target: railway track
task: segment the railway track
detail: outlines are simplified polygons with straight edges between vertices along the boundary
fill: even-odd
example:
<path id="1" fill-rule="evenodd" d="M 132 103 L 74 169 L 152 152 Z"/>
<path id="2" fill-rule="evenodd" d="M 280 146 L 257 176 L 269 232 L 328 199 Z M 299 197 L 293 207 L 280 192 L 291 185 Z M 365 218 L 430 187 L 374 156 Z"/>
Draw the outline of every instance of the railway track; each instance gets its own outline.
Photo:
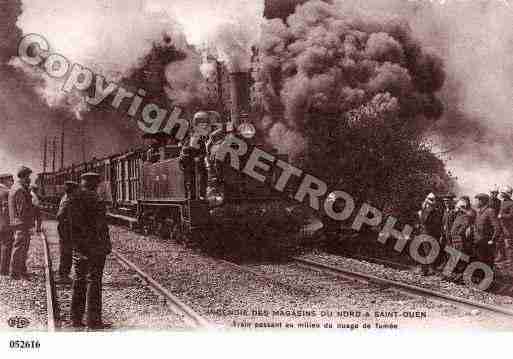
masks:
<path id="1" fill-rule="evenodd" d="M 295 257 L 293 260 L 304 267 L 340 278 L 373 283 L 384 286 L 410 296 L 419 297 L 424 297 L 434 301 L 440 302 L 453 305 L 457 307 L 464 307 L 483 310 L 495 314 L 499 314 L 513 318 L 513 310 L 509 308 L 479 302 L 465 298 L 451 295 L 425 288 L 393 280 L 378 277 L 370 274 L 354 271 L 314 260 Z"/>
<path id="2" fill-rule="evenodd" d="M 112 250 L 112 253 L 115 259 L 124 267 L 136 273 L 139 278 L 147 284 L 150 289 L 165 299 L 167 304 L 173 312 L 182 317 L 187 324 L 195 328 L 208 328 L 212 325 L 204 318 L 190 307 L 175 296 L 168 290 L 156 281 L 148 274 L 139 267 L 139 266 L 128 259 L 116 250 Z"/>
<path id="3" fill-rule="evenodd" d="M 57 299 L 55 282 L 53 272 L 52 260 L 50 254 L 49 244 L 47 235 L 45 231 L 43 230 L 40 235 L 43 244 L 43 248 L 45 277 L 46 300 L 47 306 L 47 319 L 48 331 L 52 332 L 57 330 L 60 326 L 59 315 L 59 307 Z"/>

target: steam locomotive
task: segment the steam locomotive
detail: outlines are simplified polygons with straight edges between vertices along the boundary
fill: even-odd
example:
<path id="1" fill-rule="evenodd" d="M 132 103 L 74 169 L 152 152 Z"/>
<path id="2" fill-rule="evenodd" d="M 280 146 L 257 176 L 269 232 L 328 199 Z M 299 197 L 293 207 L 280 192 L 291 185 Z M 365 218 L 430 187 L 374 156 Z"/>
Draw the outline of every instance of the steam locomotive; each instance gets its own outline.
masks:
<path id="1" fill-rule="evenodd" d="M 249 115 L 245 115 L 244 109 L 247 98 L 245 75 L 230 74 L 231 118 L 224 121 L 218 113 L 213 111 L 204 112 L 190 120 L 190 129 L 188 137 L 178 143 L 165 133 L 149 134 L 143 136 L 151 142 L 149 146 L 71 166 L 54 173 L 41 173 L 38 179 L 42 189 L 44 202 L 54 210 L 64 192 L 64 182 L 70 180 L 77 181 L 82 173 L 93 171 L 102 176 L 98 194 L 108 205 L 111 219 L 127 221 L 135 229 L 181 240 L 205 241 L 235 239 L 239 236 L 278 241 L 278 238 L 300 238 L 299 232 L 304 220 L 298 208 L 299 204 L 291 201 L 286 193 L 275 191 L 269 183 L 262 183 L 230 167 L 228 163 L 217 161 L 211 152 L 215 146 L 205 140 L 221 142 L 228 135 L 240 136 L 251 147 L 255 146 L 287 162 L 287 154 L 281 154 L 267 144 L 263 135 Z M 203 130 L 203 141 L 194 134 L 197 129 Z M 279 173 L 273 173 L 268 182 L 275 182 Z M 240 158 L 243 163 L 252 151 L 247 150 L 248 155 Z M 188 154 L 193 147 L 197 148 L 196 153 Z"/>

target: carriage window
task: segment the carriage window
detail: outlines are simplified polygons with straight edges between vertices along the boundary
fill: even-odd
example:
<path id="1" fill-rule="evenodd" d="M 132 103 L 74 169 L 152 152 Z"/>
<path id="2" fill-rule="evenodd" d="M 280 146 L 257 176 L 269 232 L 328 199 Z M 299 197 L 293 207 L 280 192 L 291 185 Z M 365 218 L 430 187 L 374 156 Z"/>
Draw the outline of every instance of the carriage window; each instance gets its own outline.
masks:
<path id="1" fill-rule="evenodd" d="M 180 147 L 177 145 L 169 145 L 165 146 L 165 159 L 171 159 L 178 158 L 180 154 Z"/>

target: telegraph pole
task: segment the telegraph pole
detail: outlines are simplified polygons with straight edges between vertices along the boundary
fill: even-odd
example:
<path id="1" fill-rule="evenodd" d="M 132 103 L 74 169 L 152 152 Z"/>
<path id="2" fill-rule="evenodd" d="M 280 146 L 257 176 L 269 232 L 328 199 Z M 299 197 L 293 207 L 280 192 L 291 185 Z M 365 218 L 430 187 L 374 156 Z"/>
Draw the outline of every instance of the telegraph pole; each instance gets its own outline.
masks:
<path id="1" fill-rule="evenodd" d="M 56 139 L 57 138 L 53 137 L 52 152 L 52 173 L 55 173 L 56 157 Z"/>
<path id="2" fill-rule="evenodd" d="M 47 167 L 47 136 L 44 137 L 43 154 L 43 174 L 46 173 Z"/>
<path id="3" fill-rule="evenodd" d="M 61 138 L 61 144 L 60 142 L 61 149 L 60 147 L 61 152 L 60 157 L 60 169 L 63 169 L 64 167 L 64 138 L 65 134 L 64 123 L 65 123 L 63 119 L 62 121 Z"/>
<path id="4" fill-rule="evenodd" d="M 85 163 L 86 161 L 86 156 L 85 139 L 85 124 L 82 124 L 81 139 L 81 144 L 82 158 L 82 162 Z"/>
<path id="5" fill-rule="evenodd" d="M 43 151 L 43 172 L 41 176 L 41 190 L 43 194 L 44 196 L 45 194 L 45 188 L 44 184 L 46 183 L 45 178 L 46 180 L 47 162 L 47 138 L 46 134 L 44 138 Z"/>

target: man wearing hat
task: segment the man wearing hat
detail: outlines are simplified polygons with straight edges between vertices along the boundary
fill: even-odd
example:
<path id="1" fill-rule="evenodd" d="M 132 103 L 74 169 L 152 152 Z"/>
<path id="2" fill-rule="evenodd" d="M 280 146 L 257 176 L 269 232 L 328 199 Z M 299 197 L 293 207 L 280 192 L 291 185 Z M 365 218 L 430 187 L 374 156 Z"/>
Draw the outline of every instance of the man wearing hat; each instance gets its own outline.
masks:
<path id="1" fill-rule="evenodd" d="M 490 197 L 486 194 L 480 193 L 475 196 L 476 200 L 477 213 L 476 215 L 474 233 L 474 242 L 475 260 L 488 264 L 493 270 L 494 266 L 494 260 L 495 246 L 501 232 L 500 225 L 495 210 L 490 205 Z"/>
<path id="2" fill-rule="evenodd" d="M 499 190 L 497 186 L 490 191 L 489 207 L 495 210 L 496 215 L 498 215 L 500 211 L 501 203 L 500 199 L 498 198 L 499 192 Z"/>
<path id="3" fill-rule="evenodd" d="M 425 234 L 431 236 L 436 240 L 440 240 L 442 229 L 442 218 L 443 214 L 437 202 L 437 196 L 433 193 L 429 193 L 423 203 L 421 209 L 418 213 L 419 217 L 419 228 L 420 234 Z M 422 265 L 421 267 L 422 275 L 429 275 L 434 273 L 433 264 L 429 265 Z M 424 255 L 427 255 L 430 249 L 428 243 L 424 242 L 420 248 Z"/>
<path id="4" fill-rule="evenodd" d="M 5 276 L 9 275 L 9 269 L 11 257 L 13 241 L 12 232 L 10 227 L 10 223 L 8 207 L 8 198 L 10 189 L 14 183 L 14 180 L 12 174 L 0 174 L 0 275 Z"/>
<path id="5" fill-rule="evenodd" d="M 442 233 L 440 239 L 440 246 L 441 250 L 439 258 L 436 262 L 437 265 L 444 265 L 445 257 L 443 249 L 447 245 L 451 243 L 451 230 L 456 216 L 456 212 L 454 208 L 454 200 L 455 196 L 453 193 L 449 193 L 444 195 L 442 200 L 443 200 L 444 209 L 442 210 L 444 211 L 442 219 Z"/>
<path id="6" fill-rule="evenodd" d="M 27 276 L 26 263 L 30 240 L 30 229 L 34 222 L 34 213 L 30 188 L 32 170 L 27 167 L 23 166 L 17 171 L 18 183 L 10 190 L 9 197 L 9 212 L 11 228 L 14 232 L 14 239 L 11 263 L 11 278 L 18 279 Z"/>
<path id="7" fill-rule="evenodd" d="M 78 230 L 73 232 L 73 263 L 75 270 L 71 309 L 72 326 L 77 328 L 84 326 L 82 321 L 87 303 L 87 311 L 86 315 L 87 325 L 90 329 L 101 329 L 105 327 L 101 318 L 102 306 L 101 291 L 103 271 L 106 257 L 111 251 L 111 246 L 106 216 L 106 210 L 104 205 L 100 200 L 96 191 L 100 180 L 98 174 L 90 172 L 81 175 L 81 187 L 77 194 L 72 219 L 74 228 Z"/>
<path id="8" fill-rule="evenodd" d="M 199 186 L 200 191 L 199 196 L 204 196 L 206 187 L 207 177 L 207 171 L 205 163 L 206 150 L 208 137 L 212 129 L 210 120 L 211 115 L 205 111 L 199 111 L 194 115 L 192 123 L 192 131 L 188 139 L 182 148 L 179 159 L 180 165 L 184 172 L 186 182 L 185 184 L 187 195 L 190 196 L 194 193 L 194 172 L 196 168 L 199 176 Z"/>
<path id="9" fill-rule="evenodd" d="M 78 183 L 71 181 L 65 181 L 65 193 L 61 198 L 57 215 L 58 226 L 57 227 L 59 236 L 60 256 L 58 274 L 57 283 L 62 284 L 71 284 L 71 280 L 69 276 L 72 265 L 72 251 L 73 225 L 72 218 L 73 214 L 72 212 L 74 208 L 73 203 L 75 199 L 75 195 L 78 188 Z"/>
<path id="10" fill-rule="evenodd" d="M 498 217 L 501 226 L 502 234 L 500 239 L 498 243 L 496 263 L 505 260 L 509 260 L 509 255 L 507 251 L 511 238 L 513 238 L 513 202 L 512 198 L 513 192 L 513 188 L 510 186 L 506 186 L 501 189 L 500 193 L 500 197 L 502 198 L 501 206 Z"/>

